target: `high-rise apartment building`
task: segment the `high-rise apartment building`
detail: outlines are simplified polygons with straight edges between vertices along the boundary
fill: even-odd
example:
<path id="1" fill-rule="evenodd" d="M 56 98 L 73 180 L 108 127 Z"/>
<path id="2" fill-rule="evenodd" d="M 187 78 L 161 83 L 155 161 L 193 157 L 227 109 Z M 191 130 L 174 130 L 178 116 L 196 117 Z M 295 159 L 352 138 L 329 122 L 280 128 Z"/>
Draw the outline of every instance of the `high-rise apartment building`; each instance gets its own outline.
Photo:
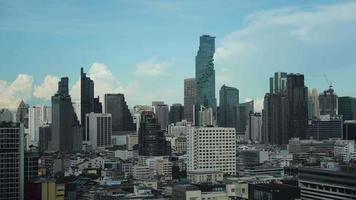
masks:
<path id="1" fill-rule="evenodd" d="M 197 128 L 191 127 L 190 131 L 187 137 L 187 150 L 188 162 L 187 167 L 188 171 L 193 171 L 197 170 L 206 171 L 220 171 L 232 175 L 236 175 L 236 135 L 235 128 L 209 127 L 203 127 Z"/>
<path id="2" fill-rule="evenodd" d="M 202 106 L 211 108 L 216 109 L 215 86 L 215 73 L 213 59 L 215 51 L 215 37 L 207 35 L 202 35 L 200 38 L 200 44 L 198 52 L 196 58 L 196 78 L 195 76 L 196 84 L 196 90 L 197 94 L 196 98 L 196 103 L 198 107 Z"/>
<path id="3" fill-rule="evenodd" d="M 68 91 L 68 77 L 62 77 L 58 84 L 58 90 L 56 94 L 52 98 L 52 115 L 51 138 L 49 146 L 50 150 L 64 152 L 70 152 L 74 150 L 74 143 L 79 141 L 73 141 L 78 139 L 75 134 L 78 132 L 73 132 L 73 128 L 80 125 L 77 116 L 74 111 L 72 104 L 71 97 Z"/>
<path id="4" fill-rule="evenodd" d="M 218 117 L 218 125 L 221 127 L 228 127 L 237 128 L 237 110 L 239 103 L 239 90 L 235 88 L 226 86 L 227 85 L 223 85 L 220 90 L 219 112 Z"/>
<path id="5" fill-rule="evenodd" d="M 86 72 L 85 74 L 82 67 L 81 70 L 81 97 L 80 101 L 81 123 L 84 127 L 86 114 L 94 111 L 94 82 L 90 78 L 86 76 Z M 85 137 L 84 131 L 83 133 L 83 140 L 87 139 Z"/>
<path id="6" fill-rule="evenodd" d="M 166 130 L 169 123 L 169 109 L 168 105 L 164 104 L 159 104 L 155 106 L 155 112 L 157 120 L 160 125 L 162 130 Z"/>
<path id="7" fill-rule="evenodd" d="M 310 92 L 308 94 L 308 119 L 320 118 L 320 110 L 319 99 L 319 95 L 316 89 L 315 88 Z"/>
<path id="8" fill-rule="evenodd" d="M 133 119 L 124 96 L 124 94 L 123 94 L 117 93 L 119 94 L 105 94 L 105 113 L 110 113 L 112 116 L 112 132 L 129 131 L 134 131 L 135 127 L 133 123 Z"/>
<path id="9" fill-rule="evenodd" d="M 307 126 L 308 120 L 308 108 L 307 104 L 308 94 L 308 90 L 304 83 L 304 75 L 300 74 L 288 74 L 287 79 L 287 88 L 288 110 L 289 114 L 288 119 L 289 120 L 288 127 L 289 138 L 296 137 L 305 138 L 305 134 Z"/>
<path id="10" fill-rule="evenodd" d="M 169 116 L 169 121 L 170 123 L 174 123 L 179 122 L 183 120 L 184 108 L 182 104 L 176 103 L 178 104 L 174 104 L 170 107 Z"/>
<path id="11" fill-rule="evenodd" d="M 196 102 L 196 83 L 195 78 L 184 79 L 184 119 L 185 119 L 190 122 L 193 122 L 193 115 L 194 109 L 193 111 L 193 106 Z"/>
<path id="12" fill-rule="evenodd" d="M 321 115 L 330 115 L 334 116 L 338 114 L 338 106 L 337 101 L 338 97 L 337 96 L 334 92 L 334 91 L 330 86 L 330 88 L 319 95 L 320 114 Z"/>
<path id="13" fill-rule="evenodd" d="M 251 101 L 239 104 L 237 107 L 237 134 L 240 134 L 245 135 L 246 131 L 247 125 L 248 120 L 251 113 L 254 113 L 254 102 L 253 100 Z"/>
<path id="14" fill-rule="evenodd" d="M 110 113 L 92 113 L 94 112 L 86 114 L 86 122 L 85 120 L 86 128 L 86 136 L 88 136 L 87 140 L 91 142 L 90 143 L 93 149 L 95 149 L 99 147 L 107 147 L 111 146 L 112 126 L 112 117 Z"/>
<path id="15" fill-rule="evenodd" d="M 143 111 L 141 114 L 140 121 L 140 125 L 138 137 L 139 141 L 139 155 L 144 156 L 159 156 L 168 155 L 167 143 L 165 139 L 164 131 L 162 131 L 160 125 L 153 112 L 151 111 Z"/>
<path id="16" fill-rule="evenodd" d="M 339 115 L 341 115 L 343 116 L 343 120 L 351 120 L 355 119 L 354 113 L 356 112 L 356 98 L 345 96 L 343 97 L 339 97 L 338 100 L 338 107 Z"/>
<path id="17" fill-rule="evenodd" d="M 45 106 L 34 106 L 29 108 L 29 127 L 30 139 L 32 143 L 37 144 L 39 140 L 39 127 L 43 126 L 45 124 L 51 123 L 51 107 Z"/>
<path id="18" fill-rule="evenodd" d="M 252 141 L 256 141 L 261 142 L 262 140 L 262 117 L 261 113 L 251 113 L 249 116 L 248 122 L 247 125 L 246 136 L 245 138 Z"/>
<path id="19" fill-rule="evenodd" d="M 0 122 L 0 186 L 0 200 L 20 200 L 24 199 L 24 125 L 19 123 L 8 123 Z"/>

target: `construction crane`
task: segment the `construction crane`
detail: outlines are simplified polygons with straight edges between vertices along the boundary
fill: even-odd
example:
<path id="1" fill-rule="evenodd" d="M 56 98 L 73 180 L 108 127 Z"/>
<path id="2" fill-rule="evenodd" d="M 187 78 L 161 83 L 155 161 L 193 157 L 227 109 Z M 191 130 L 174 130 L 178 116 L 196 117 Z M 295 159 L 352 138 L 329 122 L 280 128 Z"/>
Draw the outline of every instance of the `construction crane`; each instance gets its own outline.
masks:
<path id="1" fill-rule="evenodd" d="M 332 89 L 333 85 L 331 81 L 327 78 L 326 74 L 323 74 L 326 81 L 330 89 Z"/>

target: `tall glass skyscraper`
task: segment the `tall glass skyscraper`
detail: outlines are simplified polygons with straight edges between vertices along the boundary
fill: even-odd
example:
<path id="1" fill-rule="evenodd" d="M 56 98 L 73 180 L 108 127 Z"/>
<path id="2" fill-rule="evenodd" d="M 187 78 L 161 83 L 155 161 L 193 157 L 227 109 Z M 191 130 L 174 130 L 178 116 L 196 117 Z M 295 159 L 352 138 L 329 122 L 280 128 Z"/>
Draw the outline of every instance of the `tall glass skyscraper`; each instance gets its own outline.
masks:
<path id="1" fill-rule="evenodd" d="M 208 35 L 204 35 L 200 37 L 200 44 L 198 52 L 196 58 L 196 82 L 197 98 L 196 102 L 197 106 L 196 107 L 204 106 L 205 107 L 216 108 L 215 87 L 215 73 L 213 61 L 213 58 L 215 50 L 215 37 L 213 37 Z"/>
<path id="2" fill-rule="evenodd" d="M 85 123 L 85 118 L 86 114 L 93 112 L 94 112 L 94 83 L 90 78 L 85 75 L 87 74 L 83 72 L 83 68 L 81 68 L 81 105 L 80 103 L 81 111 L 81 123 L 83 127 Z M 85 135 L 83 131 L 83 140 L 85 140 Z"/>
<path id="3" fill-rule="evenodd" d="M 220 97 L 218 124 L 221 127 L 230 127 L 237 128 L 237 109 L 239 102 L 239 90 L 233 87 L 229 87 L 225 85 L 224 84 L 221 88 L 219 93 Z"/>

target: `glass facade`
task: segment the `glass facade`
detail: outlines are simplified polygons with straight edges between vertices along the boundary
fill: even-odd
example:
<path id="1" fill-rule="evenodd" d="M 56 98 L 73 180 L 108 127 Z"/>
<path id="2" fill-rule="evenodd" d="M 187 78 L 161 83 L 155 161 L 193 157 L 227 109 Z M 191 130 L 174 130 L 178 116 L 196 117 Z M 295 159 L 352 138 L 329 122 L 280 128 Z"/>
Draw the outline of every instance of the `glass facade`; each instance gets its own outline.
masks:
<path id="1" fill-rule="evenodd" d="M 223 85 L 220 90 L 220 103 L 219 108 L 218 123 L 220 127 L 230 127 L 237 128 L 237 107 L 239 103 L 239 90 L 235 88 L 226 86 L 227 85 Z"/>

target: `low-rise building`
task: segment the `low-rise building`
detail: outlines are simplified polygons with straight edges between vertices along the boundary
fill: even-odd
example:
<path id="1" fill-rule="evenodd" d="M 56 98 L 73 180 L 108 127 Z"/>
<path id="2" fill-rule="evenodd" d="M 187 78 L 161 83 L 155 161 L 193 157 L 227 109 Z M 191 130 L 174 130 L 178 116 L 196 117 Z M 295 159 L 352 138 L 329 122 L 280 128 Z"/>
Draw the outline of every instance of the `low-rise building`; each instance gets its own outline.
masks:
<path id="1" fill-rule="evenodd" d="M 192 171 L 188 171 L 187 174 L 187 178 L 190 182 L 194 184 L 201 183 L 205 183 L 209 182 L 211 183 L 215 182 L 222 181 L 224 177 L 223 176 L 223 172 L 219 171 L 209 171 L 199 170 L 196 170 Z"/>

